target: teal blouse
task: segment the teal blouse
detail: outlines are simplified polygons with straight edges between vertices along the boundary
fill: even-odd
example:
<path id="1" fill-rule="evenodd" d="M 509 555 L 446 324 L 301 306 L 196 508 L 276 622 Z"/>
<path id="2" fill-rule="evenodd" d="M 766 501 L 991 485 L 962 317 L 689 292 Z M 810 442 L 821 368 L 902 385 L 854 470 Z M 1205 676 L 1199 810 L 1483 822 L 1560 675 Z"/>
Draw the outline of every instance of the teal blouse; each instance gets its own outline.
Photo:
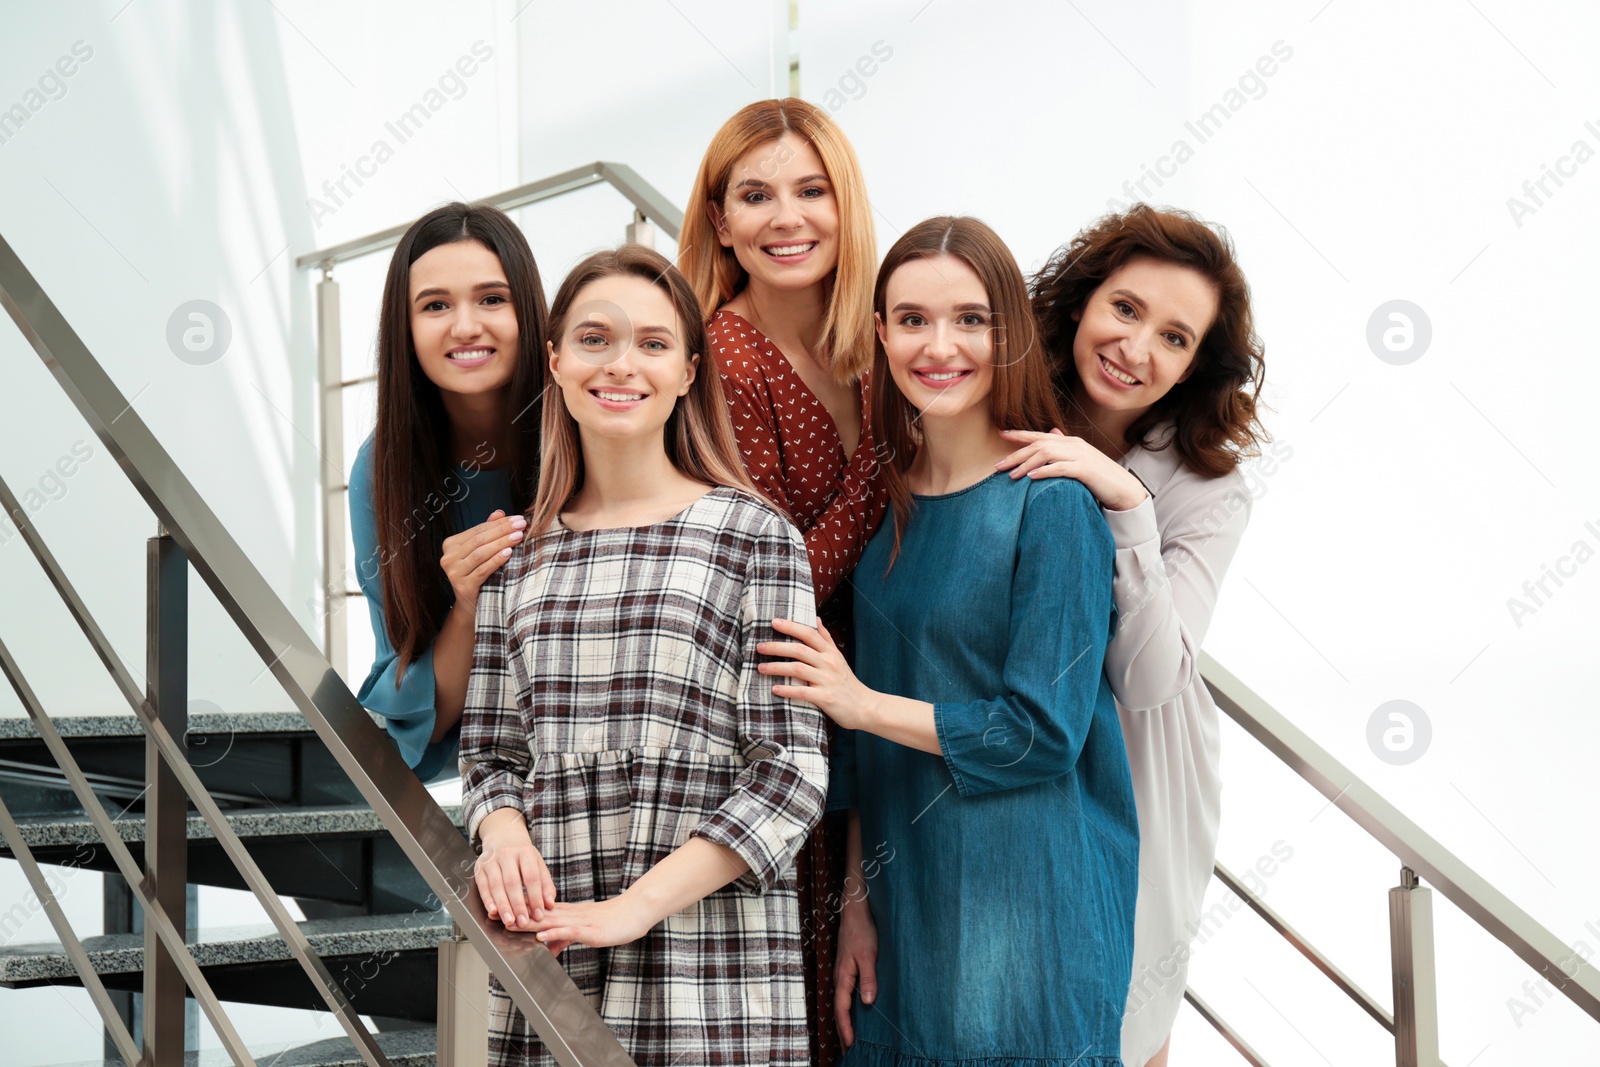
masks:
<path id="1" fill-rule="evenodd" d="M 459 723 L 438 742 L 430 742 L 436 721 L 436 695 L 432 645 L 408 666 L 401 678 L 398 656 L 389 639 L 382 592 L 378 530 L 373 483 L 373 440 L 370 435 L 360 448 L 350 474 L 348 497 L 358 585 L 367 599 L 375 641 L 375 660 L 357 695 L 362 705 L 384 717 L 388 731 L 408 764 L 425 782 L 455 776 L 459 741 Z M 445 514 L 448 536 L 486 521 L 496 509 L 514 515 L 508 468 L 491 470 L 456 467 L 447 475 L 443 495 L 424 504 L 424 510 L 435 504 Z"/>
<path id="2" fill-rule="evenodd" d="M 857 665 L 861 681 L 873 689 L 933 703 L 940 753 L 927 753 L 860 731 L 839 731 L 828 807 L 859 809 L 870 908 L 878 930 L 878 995 L 872 1005 L 852 1004 L 857 1040 L 842 1060 L 844 1067 L 1116 1067 L 1130 975 L 1138 862 L 1138 832 L 1129 766 L 1103 659 L 1114 621 L 1112 536 L 1091 493 L 1074 479 L 1016 480 L 1002 471 L 962 491 L 917 498 L 893 570 L 885 574 L 895 533 L 892 514 L 867 547 L 854 575 Z"/>

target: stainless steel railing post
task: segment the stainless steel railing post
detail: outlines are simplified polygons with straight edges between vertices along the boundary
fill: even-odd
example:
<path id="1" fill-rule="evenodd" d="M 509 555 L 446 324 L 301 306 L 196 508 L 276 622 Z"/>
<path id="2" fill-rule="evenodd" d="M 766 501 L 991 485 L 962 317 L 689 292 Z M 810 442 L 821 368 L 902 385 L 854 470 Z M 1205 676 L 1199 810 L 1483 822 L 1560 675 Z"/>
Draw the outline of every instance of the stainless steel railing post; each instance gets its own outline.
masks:
<path id="1" fill-rule="evenodd" d="M 657 227 L 643 212 L 635 208 L 633 220 L 625 227 L 625 242 L 636 243 L 648 248 L 656 249 Z"/>
<path id="2" fill-rule="evenodd" d="M 1401 885 L 1389 891 L 1391 954 L 1397 1067 L 1439 1067 L 1440 1063 L 1432 901 L 1432 891 L 1421 886 L 1415 872 L 1408 867 L 1401 867 Z"/>
<path id="3" fill-rule="evenodd" d="M 486 964 L 464 935 L 459 925 L 452 922 L 452 937 L 439 940 L 437 961 L 438 975 L 436 1035 L 437 1041 L 436 1067 L 488 1067 L 488 990 L 489 972 Z"/>
<path id="4" fill-rule="evenodd" d="M 182 550 L 163 528 L 147 542 L 147 697 L 157 717 L 186 749 L 187 714 L 188 562 Z M 146 738 L 144 866 L 149 887 L 168 915 L 187 918 L 187 797 L 176 775 L 166 764 L 154 740 Z M 147 1067 L 184 1061 L 186 986 L 176 961 L 150 923 L 144 925 L 145 966 L 143 980 L 143 1064 Z"/>
<path id="5" fill-rule="evenodd" d="M 323 264 L 323 275 L 317 286 L 317 357 L 318 361 L 321 453 L 324 463 L 321 476 L 323 517 L 322 622 L 324 649 L 329 662 L 340 677 L 348 677 L 348 636 L 344 612 L 347 582 L 345 576 L 346 503 L 344 495 L 346 472 L 344 450 L 343 387 L 339 284 L 333 278 L 331 261 Z"/>

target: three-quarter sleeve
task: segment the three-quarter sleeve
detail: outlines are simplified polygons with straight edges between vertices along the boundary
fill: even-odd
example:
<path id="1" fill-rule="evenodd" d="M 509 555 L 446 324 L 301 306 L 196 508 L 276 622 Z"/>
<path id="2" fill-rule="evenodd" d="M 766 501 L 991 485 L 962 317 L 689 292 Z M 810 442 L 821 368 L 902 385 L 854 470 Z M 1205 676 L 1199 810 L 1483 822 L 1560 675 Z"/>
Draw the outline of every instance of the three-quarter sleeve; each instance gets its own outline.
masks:
<path id="1" fill-rule="evenodd" d="M 1009 616 L 1010 641 L 1002 673 L 1003 693 L 992 698 L 933 705 L 939 748 L 961 795 L 970 796 L 1044 782 L 1072 771 L 1085 742 L 1103 681 L 1102 664 L 1114 614 L 1112 595 L 1113 544 L 1094 498 L 1081 483 L 1068 479 L 1052 479 L 1033 488 L 1021 518 Z"/>
<path id="2" fill-rule="evenodd" d="M 463 816 L 469 839 L 476 843 L 479 825 L 488 814 L 505 806 L 522 809 L 531 760 L 527 730 L 522 718 L 518 696 L 520 684 L 514 674 L 505 607 L 505 592 L 516 557 L 488 578 L 480 588 L 475 621 L 474 655 L 463 710 L 460 746 Z"/>
<path id="3" fill-rule="evenodd" d="M 1117 700 L 1130 711 L 1158 708 L 1184 692 L 1198 681 L 1198 654 L 1213 614 L 1221 584 L 1248 523 L 1253 499 L 1237 473 L 1213 479 L 1189 479 L 1181 473 L 1163 491 L 1164 529 L 1159 529 L 1154 502 L 1148 498 L 1132 509 L 1104 513 L 1115 542 L 1115 594 L 1119 625 L 1107 649 L 1105 670 Z"/>
<path id="4" fill-rule="evenodd" d="M 350 472 L 347 492 L 357 580 L 368 606 L 375 647 L 374 662 L 356 694 L 360 704 L 384 717 L 386 728 L 407 764 L 426 780 L 445 766 L 457 740 L 454 729 L 437 743 L 431 740 L 436 724 L 436 695 L 432 645 L 401 671 L 400 659 L 390 640 L 383 597 L 380 548 L 373 482 L 372 441 L 368 441 L 360 450 Z"/>
<path id="5" fill-rule="evenodd" d="M 869 538 L 886 509 L 887 491 L 880 473 L 882 463 L 866 411 L 858 444 L 831 489 L 831 496 L 804 535 L 816 604 L 826 604 L 846 575 L 853 571 Z M 775 413 L 774 400 L 762 379 L 732 375 L 722 369 L 722 382 L 745 467 L 753 482 L 768 498 L 792 515 L 794 509 L 785 484 L 784 449 Z M 788 442 L 790 448 L 799 448 L 799 442 Z"/>
<path id="6" fill-rule="evenodd" d="M 739 770 L 731 795 L 696 827 L 693 834 L 734 850 L 751 868 L 733 883 L 751 892 L 764 892 L 776 886 L 793 864 L 801 845 L 820 819 L 828 786 L 823 714 L 810 703 L 774 696 L 773 685 L 796 683 L 757 671 L 763 658 L 755 649 L 760 641 L 784 639 L 771 626 L 776 617 L 814 627 L 816 617 L 803 538 L 792 525 L 774 513 L 755 537 L 739 600 L 740 663 L 737 714 L 737 745 L 746 764 Z"/>

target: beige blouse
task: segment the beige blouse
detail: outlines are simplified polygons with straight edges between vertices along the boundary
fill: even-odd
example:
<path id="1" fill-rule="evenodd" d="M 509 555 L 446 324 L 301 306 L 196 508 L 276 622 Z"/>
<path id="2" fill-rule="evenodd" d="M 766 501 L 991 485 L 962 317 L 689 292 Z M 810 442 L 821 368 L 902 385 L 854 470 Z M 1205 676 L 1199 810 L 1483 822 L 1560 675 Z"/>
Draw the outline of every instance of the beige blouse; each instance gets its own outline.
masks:
<path id="1" fill-rule="evenodd" d="M 1199 674 L 1198 654 L 1211 620 L 1222 581 L 1248 523 L 1253 499 L 1239 471 L 1212 480 L 1188 470 L 1174 448 L 1155 450 L 1138 445 L 1120 461 L 1142 480 L 1152 497 L 1126 511 L 1103 510 L 1115 542 L 1114 597 L 1118 613 L 1117 628 L 1105 657 L 1105 670 L 1116 697 L 1132 774 L 1140 828 L 1140 872 L 1132 981 L 1123 1025 L 1122 1057 L 1130 1067 L 1141 1067 L 1158 1051 L 1171 1031 L 1185 991 L 1189 950 L 1213 868 L 1220 815 L 1219 731 L 1217 710 Z M 1171 433 L 1171 424 L 1153 431 L 1146 443 L 1158 443 Z"/>

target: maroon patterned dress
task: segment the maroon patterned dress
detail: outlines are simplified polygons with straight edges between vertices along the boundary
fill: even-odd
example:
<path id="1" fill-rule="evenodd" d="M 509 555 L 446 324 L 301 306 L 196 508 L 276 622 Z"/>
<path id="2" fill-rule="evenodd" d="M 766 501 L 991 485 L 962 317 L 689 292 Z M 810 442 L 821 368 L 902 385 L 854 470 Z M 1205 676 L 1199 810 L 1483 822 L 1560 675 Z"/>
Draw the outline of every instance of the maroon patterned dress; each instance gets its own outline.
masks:
<path id="1" fill-rule="evenodd" d="M 709 323 L 709 339 L 720 373 L 745 468 L 757 486 L 792 517 L 805 537 L 819 615 L 849 657 L 853 658 L 851 585 L 846 580 L 884 514 L 887 500 L 869 416 L 870 381 L 862 376 L 863 422 L 855 453 L 847 457 L 832 417 L 778 348 L 743 317 L 723 309 Z M 841 1055 L 834 1013 L 834 969 L 846 842 L 844 814 L 826 815 L 796 858 L 812 1063 L 818 1067 L 833 1067 Z M 828 741 L 835 730 L 828 720 Z"/>

